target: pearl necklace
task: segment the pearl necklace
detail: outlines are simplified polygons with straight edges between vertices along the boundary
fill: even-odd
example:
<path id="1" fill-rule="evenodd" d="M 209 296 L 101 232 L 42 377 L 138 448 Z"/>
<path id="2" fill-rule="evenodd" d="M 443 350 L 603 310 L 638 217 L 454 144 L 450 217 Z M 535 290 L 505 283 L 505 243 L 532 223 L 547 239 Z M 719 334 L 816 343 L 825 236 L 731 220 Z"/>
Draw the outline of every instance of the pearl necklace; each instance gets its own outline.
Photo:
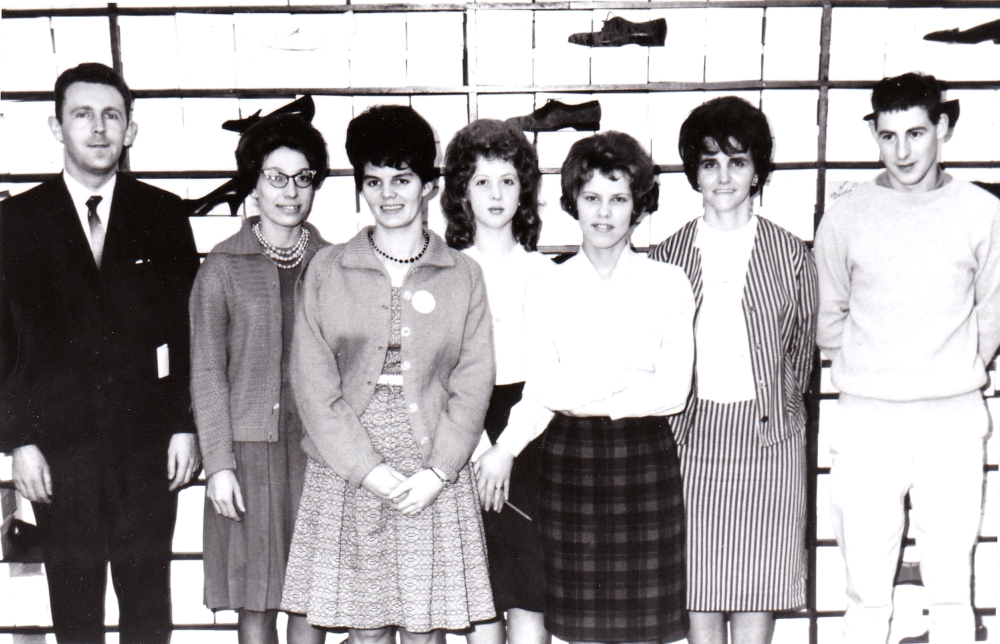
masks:
<path id="1" fill-rule="evenodd" d="M 280 269 L 291 269 L 296 267 L 303 261 L 306 245 L 310 236 L 310 231 L 303 226 L 299 239 L 292 248 L 280 248 L 269 242 L 262 234 L 259 220 L 252 225 L 253 233 L 266 254 L 275 264 Z"/>
<path id="2" fill-rule="evenodd" d="M 429 234 L 425 231 L 423 232 L 424 242 L 422 249 L 418 254 L 410 258 L 400 259 L 392 256 L 384 252 L 375 244 L 373 234 L 373 229 L 369 229 L 368 236 L 371 246 L 376 253 L 385 258 L 397 263 L 404 264 L 414 263 L 422 257 L 428 248 L 429 242 Z"/>

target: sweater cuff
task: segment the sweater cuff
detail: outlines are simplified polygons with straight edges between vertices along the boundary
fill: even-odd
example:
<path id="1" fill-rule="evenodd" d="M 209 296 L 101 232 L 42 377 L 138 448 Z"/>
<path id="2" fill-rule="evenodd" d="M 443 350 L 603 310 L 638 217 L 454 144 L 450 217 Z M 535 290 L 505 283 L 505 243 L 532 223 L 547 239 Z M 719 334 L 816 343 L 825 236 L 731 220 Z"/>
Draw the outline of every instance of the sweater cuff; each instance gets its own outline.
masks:
<path id="1" fill-rule="evenodd" d="M 383 459 L 373 452 L 370 456 L 366 458 L 352 469 L 349 479 L 350 484 L 357 488 L 361 487 L 365 478 L 379 465 L 383 463 Z"/>
<path id="2" fill-rule="evenodd" d="M 207 454 L 203 455 L 203 466 L 206 479 L 216 472 L 227 469 L 236 471 L 236 465 L 234 453 L 230 452 Z"/>

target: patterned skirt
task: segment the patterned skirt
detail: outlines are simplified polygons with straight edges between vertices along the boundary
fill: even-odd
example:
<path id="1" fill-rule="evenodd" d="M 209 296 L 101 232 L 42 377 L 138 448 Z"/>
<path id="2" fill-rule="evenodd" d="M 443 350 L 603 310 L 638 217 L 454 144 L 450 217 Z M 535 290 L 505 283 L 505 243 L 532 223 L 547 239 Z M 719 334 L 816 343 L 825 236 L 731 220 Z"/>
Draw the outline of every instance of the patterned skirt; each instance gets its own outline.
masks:
<path id="1" fill-rule="evenodd" d="M 541 439 L 529 444 L 518 456 L 511 471 L 508 504 L 501 513 L 491 511 L 483 513 L 493 594 L 498 614 L 512 608 L 544 613 L 544 582 L 541 537 L 538 529 L 537 510 L 539 460 L 541 456 Z M 493 444 L 506 427 L 512 407 L 521 399 L 524 383 L 495 386 L 484 424 L 490 440 Z M 511 503 L 533 519 L 529 520 L 510 507 Z"/>
<path id="2" fill-rule="evenodd" d="M 567 641 L 612 642 L 683 639 L 689 626 L 685 606 L 684 509 L 676 447 L 666 417 L 629 418 L 612 421 L 606 417 L 572 418 L 557 414 L 543 435 L 539 490 L 539 524 L 543 536 L 546 582 L 546 626 L 555 636 Z"/>
<path id="3" fill-rule="evenodd" d="M 698 399 L 694 424 L 684 445 L 679 447 L 687 515 L 688 562 L 688 609 L 698 611 L 777 611 L 794 609 L 804 604 L 807 556 L 805 548 L 806 507 L 806 457 L 804 435 L 798 434 L 767 448 L 759 445 L 756 431 L 757 415 L 755 401 L 723 404 Z"/>
<path id="4" fill-rule="evenodd" d="M 312 625 L 366 629 L 398 626 L 412 632 L 426 632 L 436 629 L 463 629 L 475 622 L 494 618 L 479 500 L 470 466 L 463 467 L 456 481 L 445 487 L 434 503 L 416 515 L 403 516 L 388 503 L 362 487 L 356 488 L 312 458 L 307 465 L 304 490 L 291 547 L 282 602 L 283 610 L 304 614 Z M 377 450 L 389 465 L 408 477 L 421 468 L 421 456 L 412 435 L 400 386 L 379 385 L 361 420 Z"/>

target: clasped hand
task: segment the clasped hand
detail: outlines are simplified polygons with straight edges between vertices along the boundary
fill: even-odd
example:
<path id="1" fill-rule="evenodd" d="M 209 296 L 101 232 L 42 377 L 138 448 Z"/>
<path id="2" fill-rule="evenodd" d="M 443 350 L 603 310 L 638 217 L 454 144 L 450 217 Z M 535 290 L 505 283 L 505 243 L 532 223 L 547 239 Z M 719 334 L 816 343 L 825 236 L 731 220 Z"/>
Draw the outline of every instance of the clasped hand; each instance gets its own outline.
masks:
<path id="1" fill-rule="evenodd" d="M 408 516 L 416 514 L 433 503 L 444 488 L 444 483 L 431 469 L 421 469 L 410 477 L 406 477 L 387 464 L 383 463 L 375 467 L 362 482 L 363 487 L 380 497 L 392 502 L 393 508 Z"/>

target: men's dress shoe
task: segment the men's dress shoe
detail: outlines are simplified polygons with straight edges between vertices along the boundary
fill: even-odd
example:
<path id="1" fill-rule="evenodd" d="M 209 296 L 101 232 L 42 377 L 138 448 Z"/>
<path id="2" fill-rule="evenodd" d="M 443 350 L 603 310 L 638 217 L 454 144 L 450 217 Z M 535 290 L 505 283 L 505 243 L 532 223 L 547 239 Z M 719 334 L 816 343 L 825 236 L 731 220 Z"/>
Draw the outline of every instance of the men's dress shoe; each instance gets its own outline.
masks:
<path id="1" fill-rule="evenodd" d="M 297 114 L 307 122 L 311 122 L 315 114 L 315 106 L 311 95 L 306 95 L 301 98 L 294 101 L 279 108 L 266 116 L 272 116 L 282 114 Z M 225 121 L 222 126 L 223 129 L 235 132 L 241 134 L 245 133 L 250 126 L 265 117 L 260 117 L 260 109 L 258 111 L 246 118 Z"/>
<path id="2" fill-rule="evenodd" d="M 911 637 L 905 637 L 899 640 L 899 644 L 926 644 L 930 641 L 928 631 L 920 635 Z M 984 624 L 979 623 L 976 627 L 975 632 L 975 642 L 984 642 L 988 641 L 988 630 Z"/>
<path id="3" fill-rule="evenodd" d="M 964 30 L 954 29 L 931 32 L 924 36 L 924 40 L 948 43 L 974 44 L 990 40 L 995 44 L 1000 44 L 1000 20 L 996 20 Z"/>
<path id="4" fill-rule="evenodd" d="M 598 101 L 594 100 L 575 105 L 567 105 L 559 101 L 549 100 L 546 104 L 529 115 L 509 118 L 506 122 L 514 125 L 523 131 L 537 132 L 554 131 L 567 127 L 571 127 L 578 131 L 597 131 L 600 127 L 601 107 Z"/>
<path id="5" fill-rule="evenodd" d="M 569 38 L 569 42 L 575 44 L 594 47 L 615 47 L 630 44 L 635 44 L 645 46 L 664 46 L 667 29 L 666 19 L 662 18 L 642 23 L 634 23 L 620 17 L 609 17 L 604 23 L 599 33 L 580 33 L 572 34 Z"/>

